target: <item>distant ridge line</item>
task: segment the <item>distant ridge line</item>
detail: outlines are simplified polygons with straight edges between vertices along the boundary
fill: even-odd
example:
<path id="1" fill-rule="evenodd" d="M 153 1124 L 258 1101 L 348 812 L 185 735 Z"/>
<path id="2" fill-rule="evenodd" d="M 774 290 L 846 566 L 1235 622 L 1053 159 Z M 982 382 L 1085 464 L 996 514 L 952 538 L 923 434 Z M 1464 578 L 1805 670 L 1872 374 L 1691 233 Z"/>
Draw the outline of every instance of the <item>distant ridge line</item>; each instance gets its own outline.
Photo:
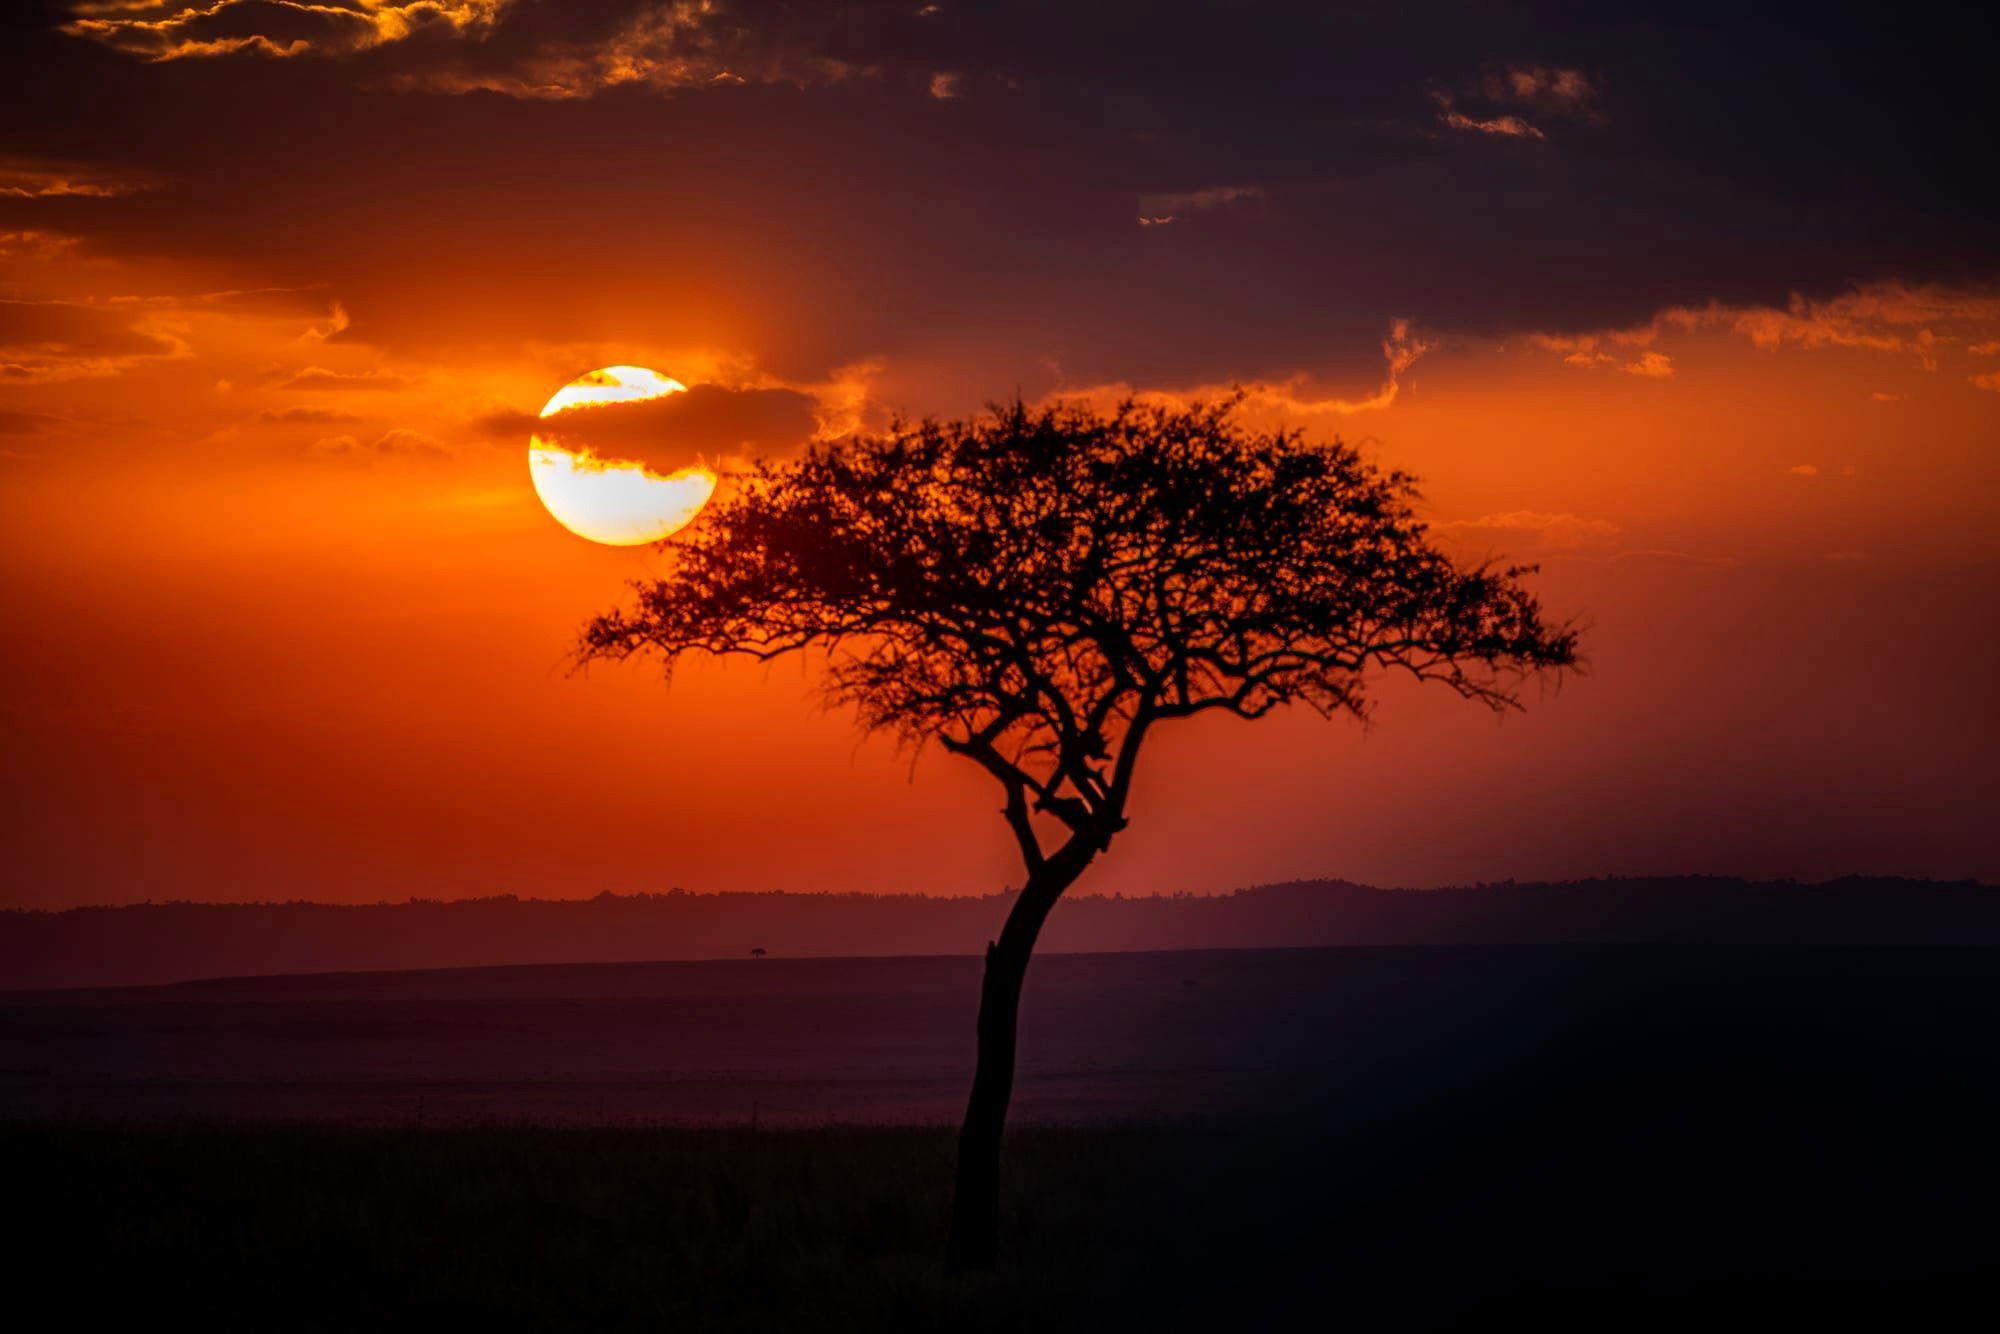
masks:
<path id="1" fill-rule="evenodd" d="M 1007 893 L 949 899 L 910 893 L 747 891 L 695 893 L 677 889 L 665 893 L 603 894 L 587 899 L 486 898 L 347 904 L 289 901 L 219 904 L 184 901 L 48 910 L 0 909 L 0 989 L 149 985 L 229 976 L 742 958 L 757 948 L 775 956 L 866 957 L 975 954 L 998 927 Z M 1210 894 L 1081 897 L 1065 900 L 1049 923 L 1044 948 L 1063 953 L 1362 945 L 1732 942 L 1783 944 L 2000 944 L 2000 887 L 1978 882 L 1851 876 L 1815 883 L 1694 875 L 1669 877 L 1604 877 L 1568 882 L 1494 882 L 1431 890 L 1385 889 L 1334 879 L 1277 882 Z"/>

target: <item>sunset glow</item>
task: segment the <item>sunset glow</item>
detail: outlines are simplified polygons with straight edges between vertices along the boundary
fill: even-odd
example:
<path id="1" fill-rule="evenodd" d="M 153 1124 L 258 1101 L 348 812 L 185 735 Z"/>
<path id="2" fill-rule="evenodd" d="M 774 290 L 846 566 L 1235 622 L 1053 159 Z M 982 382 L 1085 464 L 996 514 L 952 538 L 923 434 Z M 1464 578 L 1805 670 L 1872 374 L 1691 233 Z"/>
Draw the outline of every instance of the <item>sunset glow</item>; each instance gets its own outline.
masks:
<path id="1" fill-rule="evenodd" d="M 1957 38 L 1922 52 L 1840 9 L 1798 24 L 1743 11 L 1718 28 L 1665 4 L 1564 30 L 1514 7 L 1240 5 L 1140 23 L 1118 6 L 523 4 L 286 5 L 3 5 L 6 147 L 0 154 L 0 522 L 14 902 L 34 906 L 164 898 L 576 895 L 669 888 L 991 892 L 1015 869 L 978 783 L 933 748 L 913 757 L 821 706 L 817 667 L 689 663 L 666 693 L 645 670 L 565 671 L 580 623 L 670 564 L 647 543 L 699 533 L 744 468 L 905 421 L 966 419 L 996 401 L 1181 402 L 1243 390 L 1246 422 L 1346 441 L 1422 482 L 1422 517 L 1458 559 L 1531 563 L 1546 607 L 1589 624 L 1586 664 L 1551 704 L 1493 726 L 1397 684 L 1365 736 L 1293 712 L 1165 747 L 1137 784 L 1134 826 L 1091 883 L 1126 894 L 1335 874 L 1386 886 L 1626 872 L 2000 874 L 1987 796 L 2000 776 L 1992 688 L 2000 543 L 2000 291 L 1985 47 Z"/>

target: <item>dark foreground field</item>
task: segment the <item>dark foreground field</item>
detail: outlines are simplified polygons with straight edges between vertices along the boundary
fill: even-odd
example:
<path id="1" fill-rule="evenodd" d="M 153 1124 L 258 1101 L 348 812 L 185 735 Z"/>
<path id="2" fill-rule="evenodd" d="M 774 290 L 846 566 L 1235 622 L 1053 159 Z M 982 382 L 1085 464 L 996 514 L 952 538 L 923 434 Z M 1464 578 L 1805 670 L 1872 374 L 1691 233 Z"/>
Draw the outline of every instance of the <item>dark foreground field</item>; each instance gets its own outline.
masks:
<path id="1" fill-rule="evenodd" d="M 15 1291 L 51 1298 L 72 1327 L 196 1321 L 210 1328 L 882 1329 L 1473 1328 L 1516 1317 L 1544 1329 L 1982 1329 L 2000 1320 L 1999 955 L 1983 949 L 1703 949 L 1371 950 L 1044 960 L 1031 982 L 1029 1105 L 1042 1113 L 1011 1140 L 1006 1265 L 991 1278 L 951 1283 L 936 1272 L 951 1153 L 948 1129 L 881 1125 L 644 1125 L 606 1088 L 607 1069 L 638 1060 L 645 1017 L 664 1056 L 628 1079 L 700 1082 L 675 1056 L 737 1050 L 736 1077 L 817 1086 L 820 1106 L 879 1121 L 885 1068 L 926 1089 L 955 1077 L 917 1059 L 969 1016 L 934 1013 L 957 961 L 866 961 L 829 972 L 510 979 L 462 974 L 360 983 L 322 979 L 155 996 L 11 998 L 0 1010 L 13 1120 L 1 1135 Z M 354 1089 L 385 1081 L 405 1092 L 456 1031 L 477 1051 L 439 1075 L 424 1123 Z M 471 1116 L 477 1089 L 527 1085 L 565 1124 Z M 625 1014 L 608 1046 L 583 1042 L 594 1023 L 564 1019 L 563 990 L 585 1017 Z M 1046 1124 L 1076 1080 L 1094 1089 L 1078 1125 Z M 310 1109 L 312 1087 L 327 1098 L 316 1120 L 273 1121 L 270 1108 Z M 723 1040 L 679 1030 L 734 1013 Z M 503 1077 L 507 1034 L 527 1067 Z M 398 1042 L 398 1004 L 419 1030 Z"/>

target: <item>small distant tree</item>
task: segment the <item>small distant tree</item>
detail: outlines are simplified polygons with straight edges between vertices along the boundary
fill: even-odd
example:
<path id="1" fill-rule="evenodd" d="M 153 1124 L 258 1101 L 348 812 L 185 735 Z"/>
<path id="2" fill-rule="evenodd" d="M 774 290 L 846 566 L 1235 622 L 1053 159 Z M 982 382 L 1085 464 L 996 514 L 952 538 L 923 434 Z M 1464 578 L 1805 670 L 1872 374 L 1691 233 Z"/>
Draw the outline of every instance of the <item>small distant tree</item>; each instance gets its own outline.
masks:
<path id="1" fill-rule="evenodd" d="M 814 447 L 795 460 L 761 464 L 690 527 L 668 540 L 665 576 L 636 586 L 636 604 L 592 621 L 582 638 L 585 661 L 657 653 L 669 670 L 686 653 L 757 659 L 823 649 L 825 694 L 857 711 L 861 724 L 916 746 L 932 741 L 991 775 L 1027 875 L 986 955 L 977 1021 L 976 1067 L 959 1143 L 947 1264 L 954 1270 L 988 1267 L 996 1260 L 1001 1139 L 1014 1078 L 1019 995 L 1037 937 L 1056 902 L 1124 827 L 1142 744 L 1164 724 L 1212 712 L 1253 719 L 1294 703 L 1328 716 L 1365 716 L 1371 682 L 1385 672 L 1436 682 L 1494 710 L 1513 708 L 1526 678 L 1576 662 L 1575 631 L 1547 621 L 1512 567 L 1460 567 L 1427 539 L 1410 476 L 1378 470 L 1347 445 L 1246 428 L 1233 400 L 1189 407 L 1007 406 L 971 422 L 925 423 Z"/>

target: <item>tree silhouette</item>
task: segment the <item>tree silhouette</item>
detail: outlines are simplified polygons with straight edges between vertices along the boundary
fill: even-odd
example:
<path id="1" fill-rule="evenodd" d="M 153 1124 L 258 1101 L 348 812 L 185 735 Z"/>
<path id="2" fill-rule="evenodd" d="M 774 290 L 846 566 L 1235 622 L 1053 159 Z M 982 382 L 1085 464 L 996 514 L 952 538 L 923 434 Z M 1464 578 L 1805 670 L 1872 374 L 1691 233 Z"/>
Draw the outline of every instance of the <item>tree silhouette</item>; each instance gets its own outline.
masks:
<path id="1" fill-rule="evenodd" d="M 855 707 L 862 724 L 916 746 L 933 741 L 992 775 L 1027 874 L 997 938 L 988 944 L 977 1022 L 977 1065 L 960 1138 L 948 1262 L 954 1270 L 989 1266 L 996 1256 L 1001 1138 L 1014 1078 L 1018 1000 L 1035 941 L 1054 904 L 1122 829 L 1141 745 L 1161 724 L 1214 711 L 1255 719 L 1288 704 L 1363 717 L 1372 676 L 1398 670 L 1499 710 L 1512 707 L 1526 677 L 1575 663 L 1575 631 L 1546 622 L 1515 568 L 1461 568 L 1428 541 L 1408 475 L 1377 470 L 1350 447 L 1247 429 L 1233 400 L 1182 408 L 1124 405 L 1106 415 L 1073 403 L 1032 410 L 1018 403 L 968 423 L 926 423 L 814 447 L 794 461 L 758 464 L 732 494 L 667 543 L 668 576 L 636 586 L 636 605 L 598 618 L 584 631 L 583 660 L 659 653 L 668 669 L 687 652 L 758 659 L 822 649 L 828 698 Z"/>

